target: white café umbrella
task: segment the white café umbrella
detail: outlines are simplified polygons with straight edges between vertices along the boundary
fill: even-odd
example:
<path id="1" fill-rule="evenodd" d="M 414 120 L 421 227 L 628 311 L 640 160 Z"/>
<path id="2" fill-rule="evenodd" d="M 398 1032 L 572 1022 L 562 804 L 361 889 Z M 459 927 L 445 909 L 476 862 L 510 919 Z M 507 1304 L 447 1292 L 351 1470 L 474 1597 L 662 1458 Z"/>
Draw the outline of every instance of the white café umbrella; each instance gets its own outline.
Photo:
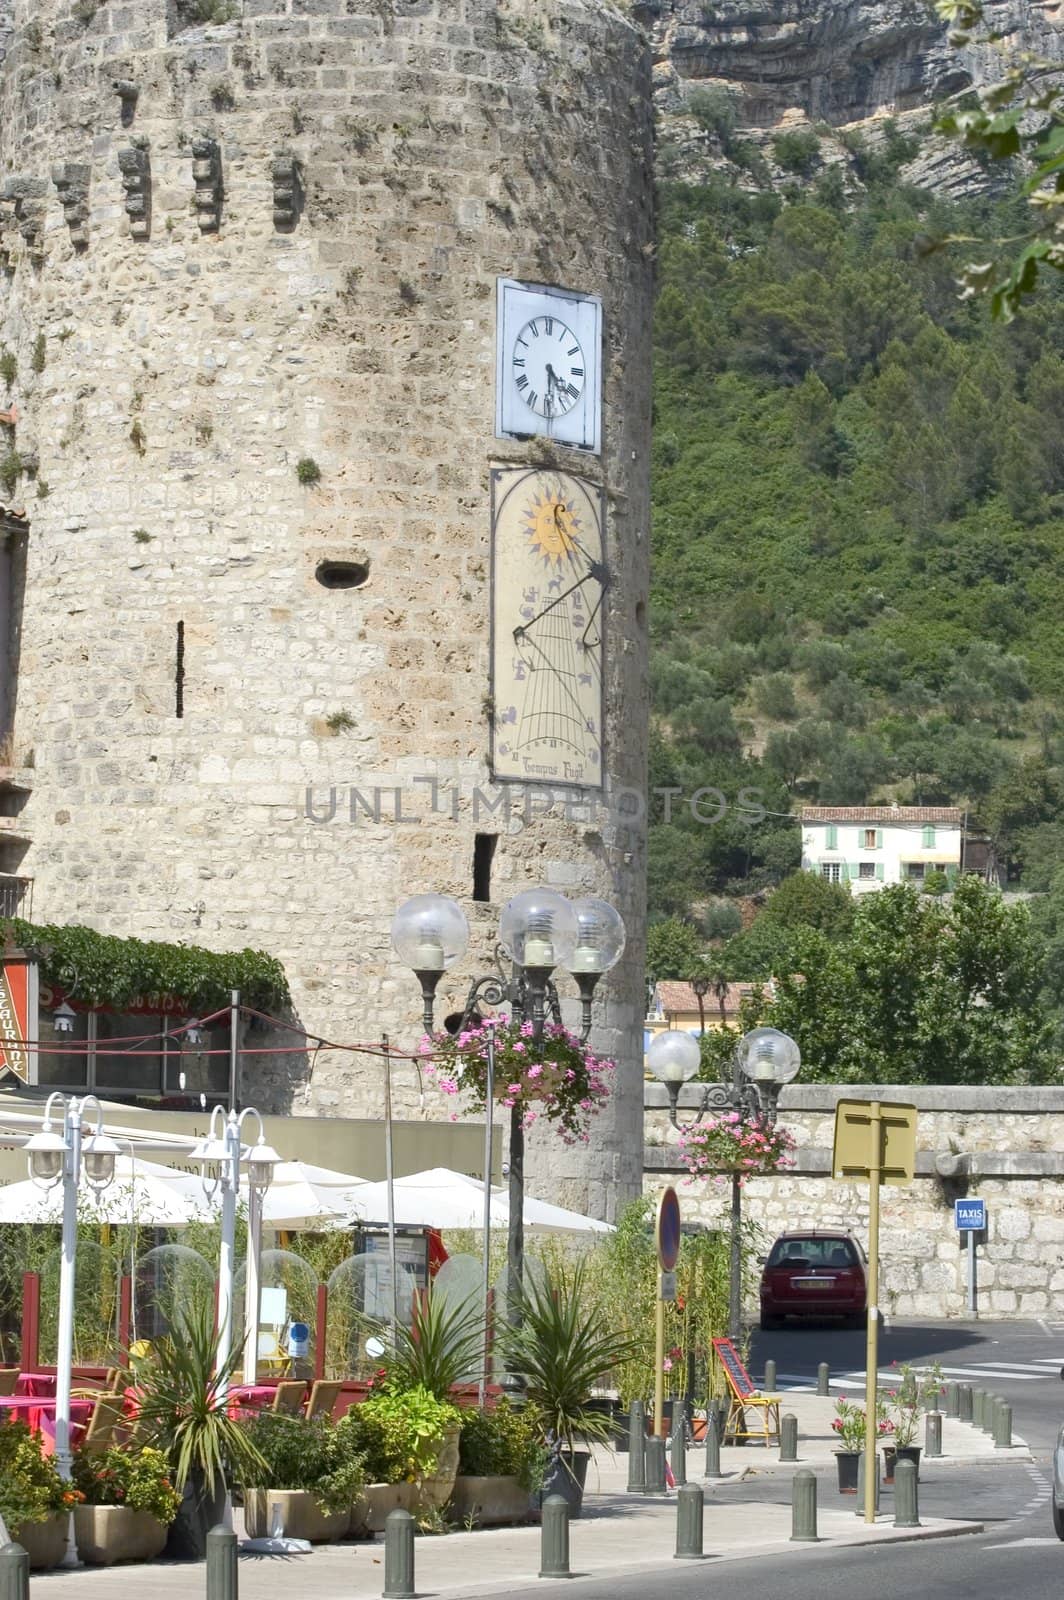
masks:
<path id="1" fill-rule="evenodd" d="M 80 1189 L 78 1197 L 78 1215 L 81 1220 L 113 1225 L 132 1224 L 147 1227 L 180 1227 L 203 1212 L 202 1195 L 198 1206 L 193 1195 L 171 1180 L 168 1169 L 120 1154 L 115 1161 L 114 1181 L 102 1190 Z M 31 1179 L 0 1187 L 0 1223 L 58 1223 L 62 1222 L 63 1192 L 61 1184 L 46 1190 Z"/>
<path id="2" fill-rule="evenodd" d="M 435 1168 L 394 1180 L 395 1221 L 399 1225 L 432 1227 L 442 1229 L 480 1229 L 483 1224 L 483 1182 L 445 1168 Z M 523 1206 L 526 1231 L 555 1232 L 612 1232 L 611 1224 L 526 1196 Z M 383 1224 L 387 1217 L 387 1183 L 366 1183 L 350 1191 L 348 1214 L 352 1221 Z M 493 1188 L 491 1200 L 491 1226 L 502 1228 L 508 1225 L 509 1213 L 508 1194 L 503 1188 Z"/>
<path id="3" fill-rule="evenodd" d="M 275 1168 L 262 1202 L 262 1223 L 275 1229 L 325 1228 L 342 1224 L 350 1215 L 349 1193 L 363 1181 L 355 1175 L 296 1161 L 279 1163 Z M 200 1175 L 142 1162 L 155 1174 L 165 1175 L 178 1191 L 192 1200 L 201 1212 L 215 1210 L 215 1197 L 207 1199 Z M 240 1200 L 246 1209 L 249 1198 L 247 1182 L 241 1182 Z"/>

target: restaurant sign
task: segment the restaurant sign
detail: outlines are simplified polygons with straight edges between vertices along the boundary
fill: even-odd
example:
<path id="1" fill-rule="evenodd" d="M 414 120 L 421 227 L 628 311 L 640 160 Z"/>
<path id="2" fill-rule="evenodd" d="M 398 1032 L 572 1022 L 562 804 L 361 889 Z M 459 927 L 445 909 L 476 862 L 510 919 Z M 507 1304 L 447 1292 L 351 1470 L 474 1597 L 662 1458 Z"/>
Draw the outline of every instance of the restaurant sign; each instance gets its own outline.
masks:
<path id="1" fill-rule="evenodd" d="M 34 1085 L 37 1081 L 36 1029 L 38 1011 L 38 967 L 33 957 L 17 954 L 5 954 L 0 965 L 0 1076 L 9 1073 L 25 1085 Z"/>

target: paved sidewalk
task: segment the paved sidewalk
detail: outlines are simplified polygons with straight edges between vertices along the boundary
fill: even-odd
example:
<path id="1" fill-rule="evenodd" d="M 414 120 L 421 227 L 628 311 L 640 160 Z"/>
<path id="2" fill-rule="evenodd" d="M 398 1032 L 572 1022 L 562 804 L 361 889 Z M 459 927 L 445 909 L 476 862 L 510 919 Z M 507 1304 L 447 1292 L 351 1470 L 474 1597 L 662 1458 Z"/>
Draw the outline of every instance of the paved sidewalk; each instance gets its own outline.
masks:
<path id="1" fill-rule="evenodd" d="M 704 1548 L 710 1563 L 790 1550 L 797 1561 L 810 1546 L 790 1543 L 791 1506 L 731 1496 L 728 1487 L 764 1474 L 792 1473 L 800 1467 L 830 1468 L 837 1439 L 830 1426 L 835 1400 L 807 1394 L 787 1396 L 783 1407 L 799 1419 L 799 1463 L 779 1463 L 777 1449 L 753 1445 L 722 1449 L 722 1479 L 705 1484 Z M 676 1523 L 675 1494 L 650 1498 L 626 1494 L 627 1456 L 598 1452 L 590 1468 L 583 1516 L 571 1526 L 571 1564 L 575 1574 L 598 1577 L 672 1567 Z M 415 1544 L 417 1593 L 458 1597 L 537 1584 L 541 1532 L 534 1526 L 420 1538 Z M 383 1586 L 383 1544 L 378 1541 L 316 1547 L 311 1555 L 285 1557 L 242 1556 L 240 1567 L 241 1600 L 290 1600 L 291 1592 L 312 1592 L 315 1600 L 379 1600 Z M 57 1600 L 74 1594 L 87 1600 L 130 1600 L 148 1590 L 153 1600 L 204 1594 L 205 1581 L 202 1567 L 156 1563 L 152 1565 L 35 1575 L 33 1592 Z M 949 1536 L 983 1531 L 980 1522 L 926 1518 L 921 1529 L 894 1530 L 891 1510 L 869 1527 L 856 1515 L 856 1501 L 821 1481 L 818 1528 L 822 1547 Z M 1030 1452 L 1021 1441 L 1008 1451 L 994 1451 L 986 1436 L 966 1424 L 944 1421 L 943 1458 L 922 1465 L 924 1478 L 945 1476 L 967 1463 L 1031 1460 Z M 688 1452 L 688 1481 L 701 1483 L 705 1452 L 701 1448 Z"/>

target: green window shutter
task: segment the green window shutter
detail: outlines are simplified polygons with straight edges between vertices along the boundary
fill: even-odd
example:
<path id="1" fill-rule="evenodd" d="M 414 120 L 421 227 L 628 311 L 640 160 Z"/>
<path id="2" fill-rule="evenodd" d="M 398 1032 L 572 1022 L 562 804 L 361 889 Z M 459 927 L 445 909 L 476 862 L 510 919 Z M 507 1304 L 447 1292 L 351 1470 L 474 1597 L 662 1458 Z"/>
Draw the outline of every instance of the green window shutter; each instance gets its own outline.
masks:
<path id="1" fill-rule="evenodd" d="M 877 862 L 875 872 L 876 879 L 879 881 L 884 881 L 884 866 L 883 862 Z"/>
<path id="2" fill-rule="evenodd" d="M 924 827 L 923 832 L 923 848 L 927 849 L 935 847 L 935 830 L 934 826 L 929 825 Z"/>
<path id="3" fill-rule="evenodd" d="M 948 865 L 944 868 L 948 886 L 951 888 L 955 885 L 958 877 L 958 867 L 955 865 Z"/>
<path id="4" fill-rule="evenodd" d="M 883 829 L 876 829 L 876 849 L 883 849 Z"/>
<path id="5" fill-rule="evenodd" d="M 849 868 L 846 862 L 840 863 L 839 881 L 841 882 L 849 880 L 850 874 Z"/>
<path id="6" fill-rule="evenodd" d="M 829 849 L 837 849 L 837 827 L 834 825 L 828 825 L 826 832 L 826 847 Z"/>

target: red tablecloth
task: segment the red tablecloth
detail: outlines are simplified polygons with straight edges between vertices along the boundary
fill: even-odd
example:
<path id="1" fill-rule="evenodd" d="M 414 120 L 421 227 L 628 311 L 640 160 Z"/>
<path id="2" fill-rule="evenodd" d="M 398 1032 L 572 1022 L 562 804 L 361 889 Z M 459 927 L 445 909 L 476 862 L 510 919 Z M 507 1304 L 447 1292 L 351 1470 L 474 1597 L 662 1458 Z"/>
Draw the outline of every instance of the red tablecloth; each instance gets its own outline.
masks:
<path id="1" fill-rule="evenodd" d="M 17 1419 L 26 1422 L 32 1431 L 41 1434 L 46 1455 L 53 1453 L 55 1444 L 55 1424 L 56 1402 L 54 1398 L 35 1396 L 16 1396 L 12 1397 L 0 1397 L 0 1411 L 13 1420 Z M 72 1399 L 70 1405 L 71 1435 L 71 1445 L 75 1447 L 87 1428 L 95 1403 L 92 1399 Z"/>
<path id="2" fill-rule="evenodd" d="M 57 1380 L 55 1374 L 43 1373 L 25 1372 L 20 1374 L 16 1386 L 16 1396 L 32 1396 L 55 1397 Z"/>
<path id="3" fill-rule="evenodd" d="M 230 1388 L 228 1395 L 228 1408 L 231 1414 L 237 1414 L 242 1411 L 252 1412 L 272 1407 L 276 1394 L 276 1385 L 237 1385 Z"/>

